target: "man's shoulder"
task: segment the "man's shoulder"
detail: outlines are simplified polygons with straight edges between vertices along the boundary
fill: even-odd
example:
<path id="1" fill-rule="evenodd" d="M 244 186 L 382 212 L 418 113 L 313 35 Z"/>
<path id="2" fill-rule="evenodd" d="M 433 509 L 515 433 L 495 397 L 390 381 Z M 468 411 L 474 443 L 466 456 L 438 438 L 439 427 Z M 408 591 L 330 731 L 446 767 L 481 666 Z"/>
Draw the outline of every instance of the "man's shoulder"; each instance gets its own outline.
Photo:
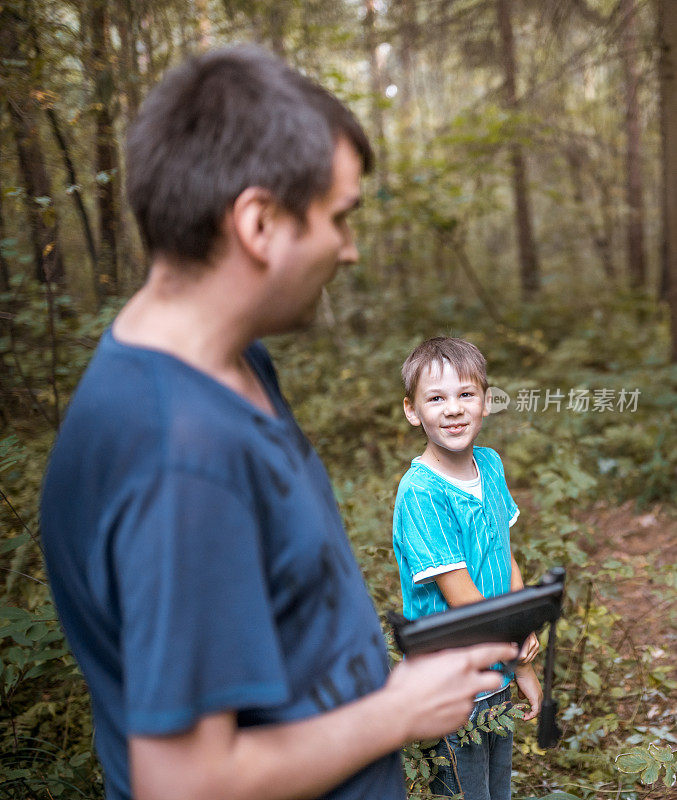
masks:
<path id="1" fill-rule="evenodd" d="M 137 471 L 150 473 L 165 470 L 213 471 L 221 475 L 228 463 L 242 461 L 242 454 L 252 449 L 252 439 L 261 435 L 252 409 L 230 390 L 206 374 L 164 352 L 122 345 L 106 332 L 72 399 L 55 447 L 52 461 L 101 460 L 110 464 L 124 462 Z M 272 363 L 264 347 L 257 343 L 246 352 L 252 364 L 268 383 L 275 380 Z"/>

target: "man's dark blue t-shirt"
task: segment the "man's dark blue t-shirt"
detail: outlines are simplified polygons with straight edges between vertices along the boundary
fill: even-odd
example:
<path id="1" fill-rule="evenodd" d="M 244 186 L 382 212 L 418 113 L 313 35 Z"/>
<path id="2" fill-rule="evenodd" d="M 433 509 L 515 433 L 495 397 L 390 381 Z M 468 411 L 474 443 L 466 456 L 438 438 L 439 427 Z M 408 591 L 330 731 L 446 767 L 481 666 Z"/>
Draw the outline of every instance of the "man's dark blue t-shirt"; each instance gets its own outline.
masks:
<path id="1" fill-rule="evenodd" d="M 165 353 L 118 343 L 109 331 L 105 335 L 72 401 L 55 446 L 45 480 L 42 507 L 42 533 L 52 588 L 64 629 L 92 693 L 97 749 L 104 769 L 109 800 L 130 799 L 127 737 L 185 731 L 202 715 L 222 710 L 236 710 L 240 726 L 287 722 L 321 713 L 381 687 L 387 676 L 387 662 L 379 623 L 347 540 L 325 470 L 283 400 L 270 359 L 261 344 L 252 345 L 245 354 L 274 404 L 277 417 L 267 415 L 208 375 Z M 402 800 L 405 789 L 396 753 L 364 769 L 326 797 Z"/>

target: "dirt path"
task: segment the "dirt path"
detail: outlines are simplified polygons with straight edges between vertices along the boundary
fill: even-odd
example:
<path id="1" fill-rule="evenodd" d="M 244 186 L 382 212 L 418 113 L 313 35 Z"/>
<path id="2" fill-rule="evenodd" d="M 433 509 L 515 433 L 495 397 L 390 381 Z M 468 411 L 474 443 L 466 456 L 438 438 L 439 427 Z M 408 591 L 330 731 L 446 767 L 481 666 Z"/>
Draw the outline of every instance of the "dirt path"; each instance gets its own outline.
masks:
<path id="1" fill-rule="evenodd" d="M 600 502 L 580 519 L 590 530 L 590 537 L 581 544 L 593 561 L 601 567 L 612 558 L 633 568 L 634 574 L 627 577 L 620 575 L 612 582 L 599 581 L 598 588 L 609 608 L 623 617 L 637 647 L 642 649 L 653 648 L 656 660 L 674 666 L 677 649 L 677 609 L 675 605 L 675 586 L 671 592 L 665 582 L 677 563 L 677 515 L 674 510 L 666 512 L 659 505 L 642 515 L 634 512 L 634 503 L 628 502 L 619 507 L 610 507 Z"/>
<path id="2" fill-rule="evenodd" d="M 589 535 L 582 544 L 593 564 L 602 570 L 614 562 L 624 565 L 614 571 L 613 580 L 606 574 L 601 575 L 594 588 L 600 601 L 623 619 L 622 654 L 641 661 L 644 682 L 648 689 L 646 701 L 637 706 L 636 701 L 619 701 L 619 713 L 627 719 L 626 712 L 634 715 L 634 726 L 650 733 L 668 731 L 668 735 L 675 737 L 669 746 L 677 748 L 677 692 L 655 682 L 649 672 L 657 670 L 673 681 L 677 678 L 677 588 L 674 583 L 677 560 L 677 514 L 674 509 L 664 509 L 658 506 L 645 513 L 637 513 L 633 501 L 614 508 L 600 501 L 590 510 L 578 517 L 579 521 L 589 529 Z M 677 786 L 667 790 L 660 782 L 647 797 L 663 800 L 677 800 Z M 626 575 L 623 566 L 633 569 Z"/>

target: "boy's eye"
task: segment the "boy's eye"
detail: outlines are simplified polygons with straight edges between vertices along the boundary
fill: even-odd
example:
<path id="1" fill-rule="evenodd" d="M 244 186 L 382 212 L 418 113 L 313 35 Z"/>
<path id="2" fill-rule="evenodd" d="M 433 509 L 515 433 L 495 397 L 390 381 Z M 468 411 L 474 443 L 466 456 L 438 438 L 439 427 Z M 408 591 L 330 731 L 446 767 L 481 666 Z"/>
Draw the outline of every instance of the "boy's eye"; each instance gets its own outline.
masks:
<path id="1" fill-rule="evenodd" d="M 461 394 L 462 397 L 470 397 L 474 396 L 474 392 L 470 391 L 466 391 Z"/>
<path id="2" fill-rule="evenodd" d="M 437 395 L 429 398 L 429 402 L 435 402 L 443 399 L 441 396 Z"/>

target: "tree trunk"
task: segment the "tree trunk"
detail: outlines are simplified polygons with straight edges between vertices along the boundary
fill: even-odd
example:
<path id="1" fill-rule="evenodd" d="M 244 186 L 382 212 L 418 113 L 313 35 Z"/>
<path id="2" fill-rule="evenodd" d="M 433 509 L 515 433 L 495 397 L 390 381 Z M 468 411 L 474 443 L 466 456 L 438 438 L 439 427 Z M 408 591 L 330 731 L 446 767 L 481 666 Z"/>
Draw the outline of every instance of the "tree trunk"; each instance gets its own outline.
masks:
<path id="1" fill-rule="evenodd" d="M 96 278 L 97 256 L 96 247 L 88 213 L 84 204 L 79 182 L 68 144 L 61 127 L 56 110 L 49 99 L 42 104 L 58 147 L 61 152 L 67 176 L 69 192 L 72 198 L 78 214 L 81 220 L 90 261 L 95 288 L 97 284 Z M 31 20 L 29 24 L 30 37 L 34 47 L 38 63 L 42 66 L 43 56 L 38 30 Z M 42 85 L 43 80 L 42 67 L 40 65 L 37 77 Z"/>
<path id="2" fill-rule="evenodd" d="M 592 244 L 599 258 L 604 275 L 612 282 L 615 278 L 615 269 L 611 249 L 611 241 L 605 228 L 604 220 L 600 223 L 596 221 L 586 201 L 586 194 L 584 186 L 582 157 L 578 147 L 574 144 L 565 148 L 565 155 L 569 168 L 573 189 L 573 198 L 579 208 Z M 595 182 L 599 182 L 595 176 Z"/>
<path id="3" fill-rule="evenodd" d="M 515 142 L 510 148 L 510 160 L 512 167 L 513 188 L 520 268 L 520 275 L 523 298 L 528 301 L 540 288 L 540 270 L 533 233 L 532 215 L 529 195 L 527 167 L 521 145 Z M 516 89 L 516 80 L 517 72 L 511 14 L 511 0 L 497 0 L 496 9 L 501 42 L 504 74 L 505 103 L 510 110 L 517 111 L 519 107 Z"/>
<path id="4" fill-rule="evenodd" d="M 67 142 L 61 128 L 55 109 L 48 106 L 46 112 L 54 137 L 61 152 L 69 182 L 70 193 L 81 221 L 94 279 L 96 284 L 97 260 L 97 252 L 93 234 L 88 215 L 81 192 L 74 165 Z"/>
<path id="5" fill-rule="evenodd" d="M 34 275 L 39 282 L 63 280 L 64 268 L 59 239 L 58 221 L 52 201 L 51 187 L 38 126 L 38 117 L 25 76 L 25 70 L 10 65 L 30 62 L 24 48 L 28 39 L 29 21 L 23 18 L 8 6 L 0 6 L 0 49 L 10 70 L 14 71 L 13 80 L 4 82 L 0 99 L 5 101 L 9 114 L 12 134 L 16 144 L 21 178 L 26 192 L 25 201 L 34 255 Z"/>
<path id="6" fill-rule="evenodd" d="M 383 82 L 382 68 L 379 61 L 378 42 L 375 25 L 376 14 L 374 0 L 366 0 L 366 10 L 364 22 L 366 46 L 368 53 L 370 68 L 370 89 L 372 97 L 371 108 L 371 117 L 372 127 L 376 137 L 376 172 L 378 183 L 379 194 L 387 194 L 389 190 L 388 159 L 386 143 L 384 119 L 382 102 L 385 88 Z"/>
<path id="7" fill-rule="evenodd" d="M 0 289 L 4 292 L 8 292 L 10 288 L 10 274 L 9 265 L 6 259 L 2 248 L 0 246 Z M 3 196 L 2 189 L 0 186 L 0 240 L 4 240 L 6 236 L 3 211 L 2 206 L 2 202 Z M 0 367 L 4 366 L 4 361 L 0 360 Z"/>
<path id="8" fill-rule="evenodd" d="M 267 18 L 268 36 L 273 52 L 283 59 L 286 55 L 286 51 L 284 38 L 288 12 L 286 5 L 279 0 L 275 0 L 267 10 Z"/>
<path id="9" fill-rule="evenodd" d="M 39 134 L 36 115 L 28 103 L 21 109 L 17 108 L 13 99 L 9 99 L 8 104 L 13 133 L 17 149 L 20 170 L 26 193 L 26 207 L 31 233 L 34 255 L 34 277 L 41 282 L 58 282 L 64 278 L 64 268 L 59 242 L 58 220 L 51 199 L 51 188 L 45 165 L 45 160 Z"/>
<path id="10" fill-rule="evenodd" d="M 399 28 L 400 38 L 400 44 L 399 53 L 402 71 L 401 82 L 401 96 L 400 105 L 402 116 L 402 127 L 406 143 L 414 133 L 414 120 L 415 116 L 414 99 L 415 92 L 414 83 L 415 70 L 414 65 L 414 55 L 416 51 L 418 36 L 418 25 L 416 17 L 416 9 L 412 0 L 399 0 L 399 12 L 401 16 Z"/>
<path id="11" fill-rule="evenodd" d="M 620 8 L 623 19 L 620 47 L 625 81 L 626 107 L 626 136 L 627 140 L 626 161 L 626 200 L 628 212 L 627 229 L 627 254 L 630 285 L 634 288 L 644 288 L 646 284 L 646 269 L 644 237 L 643 182 L 642 174 L 638 92 L 639 79 L 636 58 L 637 41 L 635 16 L 636 12 L 635 0 L 621 0 Z"/>
<path id="12" fill-rule="evenodd" d="M 120 70 L 119 77 L 121 84 L 124 88 L 124 95 L 122 99 L 125 104 L 127 122 L 134 118 L 140 103 L 140 80 L 137 45 L 139 37 L 139 21 L 136 3 L 131 0 L 118 0 L 114 7 L 116 13 L 115 23 L 120 39 Z"/>
<path id="13" fill-rule="evenodd" d="M 208 0 L 194 0 L 194 4 L 192 9 L 195 19 L 198 35 L 199 49 L 206 50 L 213 46 L 213 38 L 211 22 L 209 16 Z"/>
<path id="14" fill-rule="evenodd" d="M 109 51 L 108 16 L 107 0 L 97 0 L 90 5 L 90 36 L 94 91 L 95 151 L 95 166 L 99 220 L 98 275 L 99 299 L 118 294 L 118 214 L 117 191 L 119 177 L 117 148 L 111 106 L 114 94 L 114 83 Z"/>
<path id="15" fill-rule="evenodd" d="M 671 326 L 671 362 L 677 362 L 677 18 L 672 7 L 672 0 L 657 0 L 660 43 L 660 102 L 662 115 L 664 195 L 665 242 L 667 270 L 667 295 L 670 312 Z"/>
<path id="16" fill-rule="evenodd" d="M 384 89 L 381 65 L 379 61 L 378 43 L 375 25 L 376 17 L 375 0 L 365 0 L 364 36 L 370 68 L 371 126 L 375 139 L 375 152 L 376 158 L 375 173 L 377 184 L 377 198 L 380 202 L 382 210 L 381 221 L 387 216 L 385 212 L 390 198 L 388 158 L 382 102 L 384 95 Z M 384 238 L 382 225 L 375 232 L 373 256 L 373 263 L 378 273 L 382 270 L 386 259 L 386 254 L 392 253 L 392 242 L 389 234 Z"/>

